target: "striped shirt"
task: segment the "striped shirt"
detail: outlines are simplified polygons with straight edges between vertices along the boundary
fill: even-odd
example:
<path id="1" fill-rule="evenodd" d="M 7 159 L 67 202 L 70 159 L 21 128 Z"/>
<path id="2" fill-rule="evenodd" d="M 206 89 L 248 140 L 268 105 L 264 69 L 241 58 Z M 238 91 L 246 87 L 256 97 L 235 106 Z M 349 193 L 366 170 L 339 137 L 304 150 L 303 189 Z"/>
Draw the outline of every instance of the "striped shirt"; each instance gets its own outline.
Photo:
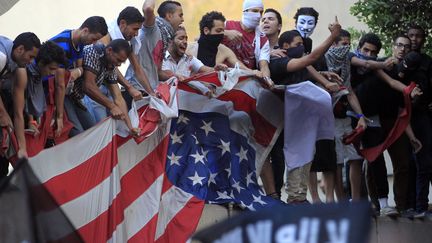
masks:
<path id="1" fill-rule="evenodd" d="M 76 47 L 75 48 L 72 42 L 72 30 L 64 30 L 64 31 L 53 37 L 50 40 L 55 42 L 65 51 L 66 57 L 68 61 L 67 66 L 64 68 L 69 69 L 75 68 L 74 67 L 74 63 L 78 60 L 83 58 L 83 51 L 84 45 L 80 44 Z"/>

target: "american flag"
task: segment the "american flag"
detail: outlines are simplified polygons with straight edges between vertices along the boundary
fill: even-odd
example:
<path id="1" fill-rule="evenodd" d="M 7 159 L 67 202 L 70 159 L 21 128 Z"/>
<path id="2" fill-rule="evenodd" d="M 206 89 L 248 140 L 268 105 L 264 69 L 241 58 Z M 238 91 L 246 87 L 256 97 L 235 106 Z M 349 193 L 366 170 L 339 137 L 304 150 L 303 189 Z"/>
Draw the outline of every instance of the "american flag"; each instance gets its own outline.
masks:
<path id="1" fill-rule="evenodd" d="M 248 80 L 238 83 L 235 88 L 214 99 L 183 89 L 178 90 L 179 117 L 167 123 L 158 122 L 154 132 L 148 134 L 145 140 L 137 140 L 123 136 L 119 127 L 122 123 L 109 118 L 82 134 L 72 138 L 64 143 L 43 151 L 36 156 L 30 159 L 30 164 L 36 175 L 52 195 L 83 239 L 87 242 L 185 242 L 194 232 L 198 224 L 205 202 L 214 203 L 234 202 L 253 210 L 274 203 L 268 198 L 263 196 L 257 183 L 257 176 L 272 144 L 280 132 L 283 121 L 282 100 L 260 86 L 256 81 Z M 175 95 L 170 97 L 170 103 L 174 100 Z"/>
<path id="2" fill-rule="evenodd" d="M 168 228 L 170 214 L 161 215 L 165 206 L 161 202 L 161 198 L 170 196 L 177 191 L 165 186 L 165 157 L 168 145 L 169 123 L 159 123 L 155 131 L 143 141 L 138 142 L 124 134 L 125 129 L 124 123 L 110 118 L 81 134 L 68 140 L 64 143 L 43 151 L 28 160 L 35 174 L 52 195 L 81 236 L 85 242 L 154 242 L 164 238 L 164 234 L 157 234 L 160 228 Z M 146 110 L 148 105 L 139 110 Z"/>
<path id="3" fill-rule="evenodd" d="M 208 203 L 220 204 L 229 202 L 233 202 L 251 210 L 259 209 L 275 203 L 274 199 L 264 196 L 257 181 L 262 164 L 281 129 L 283 118 L 283 103 L 276 95 L 265 89 L 256 81 L 252 79 L 240 81 L 234 88 L 215 99 L 209 99 L 205 96 L 193 93 L 185 86 L 180 85 L 179 96 L 179 117 L 172 121 L 170 135 L 170 145 L 168 151 L 166 168 L 168 177 L 172 183 Z"/>

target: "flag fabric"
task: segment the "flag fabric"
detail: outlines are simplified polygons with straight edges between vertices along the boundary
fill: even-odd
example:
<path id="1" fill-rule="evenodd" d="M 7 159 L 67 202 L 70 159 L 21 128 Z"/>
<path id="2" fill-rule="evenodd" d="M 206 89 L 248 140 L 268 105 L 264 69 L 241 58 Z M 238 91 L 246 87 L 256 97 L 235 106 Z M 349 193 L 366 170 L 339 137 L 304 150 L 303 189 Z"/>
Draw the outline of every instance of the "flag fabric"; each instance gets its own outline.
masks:
<path id="1" fill-rule="evenodd" d="M 33 172 L 26 159 L 18 161 L 12 174 L 0 183 L 0 242 L 69 242 L 67 243 L 83 242 L 80 236 L 52 196 L 40 182 Z"/>
<path id="2" fill-rule="evenodd" d="M 211 99 L 192 90 L 188 85 L 179 84 L 179 117 L 172 120 L 166 168 L 169 181 L 198 198 L 209 203 L 219 204 L 233 202 L 251 210 L 255 210 L 278 203 L 270 197 L 264 196 L 257 181 L 263 163 L 281 131 L 283 124 L 283 100 L 272 92 L 263 88 L 259 82 L 251 78 L 245 79 L 241 78 L 237 84 L 230 90 L 222 92 L 216 97 Z M 211 74 L 199 77 L 200 81 L 217 84 L 217 76 Z M 236 74 L 230 76 L 234 78 L 239 78 Z M 189 80 L 197 80 L 193 78 Z"/>
<path id="3" fill-rule="evenodd" d="M 359 150 L 361 155 L 368 161 L 371 162 L 375 161 L 378 156 L 380 155 L 401 136 L 410 122 L 412 106 L 411 108 L 411 99 L 410 95 L 412 91 L 417 85 L 413 82 L 404 89 L 403 93 L 405 106 L 400 111 L 394 125 L 384 141 L 380 144 L 374 147 L 368 148 L 363 148 Z"/>
<path id="4" fill-rule="evenodd" d="M 335 132 L 334 127 L 334 118 L 331 98 L 328 92 L 308 81 L 300 83 L 286 86 L 285 95 L 285 114 L 284 147 L 285 161 L 288 171 L 302 166 L 312 161 L 315 151 L 315 144 L 317 140 L 328 139 L 333 140 Z"/>
<path id="5" fill-rule="evenodd" d="M 263 162 L 281 130 L 283 123 L 283 100 L 265 89 L 256 80 L 248 79 L 233 85 L 213 73 L 203 77 L 203 81 L 219 85 L 218 97 L 210 99 L 196 92 L 186 84 L 163 84 L 158 87 L 159 97 L 149 97 L 137 103 L 138 111 L 129 113 L 134 124 L 144 130 L 141 138 L 129 137 L 124 123 L 108 118 L 85 132 L 51 148 L 42 151 L 30 159 L 29 163 L 36 176 L 58 204 L 85 242 L 186 242 L 197 227 L 205 202 L 214 203 L 234 202 L 252 210 L 271 205 L 276 201 L 262 195 L 257 180 Z"/>
<path id="6" fill-rule="evenodd" d="M 127 135 L 127 129 L 123 123 L 109 118 L 83 133 L 59 145 L 42 151 L 37 156 L 30 158 L 30 164 L 37 176 L 66 214 L 85 242 L 153 242 L 157 240 L 156 231 L 166 220 L 167 215 L 160 215 L 161 206 L 160 202 L 162 197 L 168 197 L 171 192 L 170 187 L 164 187 L 165 179 L 165 161 L 168 142 L 169 123 L 163 123 L 159 121 L 157 128 L 149 135 L 148 131 L 144 131 L 147 138 L 139 142 Z M 159 99 L 152 97 L 144 101 L 145 105 L 140 108 L 139 119 L 148 117 L 141 111 L 149 111 L 149 99 Z M 176 101 L 175 96 L 169 99 L 171 104 Z M 188 237 L 194 231 L 189 231 L 188 235 L 182 238 Z"/>

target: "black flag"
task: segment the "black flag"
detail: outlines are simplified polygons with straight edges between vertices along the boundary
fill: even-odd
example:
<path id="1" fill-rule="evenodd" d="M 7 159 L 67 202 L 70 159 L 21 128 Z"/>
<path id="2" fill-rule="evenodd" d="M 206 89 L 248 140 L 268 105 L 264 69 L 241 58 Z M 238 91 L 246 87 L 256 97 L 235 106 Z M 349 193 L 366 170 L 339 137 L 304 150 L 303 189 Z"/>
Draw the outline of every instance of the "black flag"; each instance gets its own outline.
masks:
<path id="1" fill-rule="evenodd" d="M 11 175 L 4 180 L 0 185 L 0 242 L 76 242 L 83 242 L 83 241 L 73 226 L 54 199 L 44 186 L 40 182 L 33 172 L 27 160 L 20 160 Z"/>
<path id="2" fill-rule="evenodd" d="M 257 212 L 246 212 L 203 230 L 196 234 L 193 239 L 206 243 L 227 243 L 236 242 L 240 243 L 253 242 L 268 243 L 275 242 L 296 243 L 300 242 L 317 243 L 324 242 L 333 243 L 363 243 L 368 242 L 369 238 L 370 224 L 371 219 L 370 214 L 370 205 L 365 201 L 364 203 L 348 203 L 294 206 L 280 206 L 264 209 Z"/>

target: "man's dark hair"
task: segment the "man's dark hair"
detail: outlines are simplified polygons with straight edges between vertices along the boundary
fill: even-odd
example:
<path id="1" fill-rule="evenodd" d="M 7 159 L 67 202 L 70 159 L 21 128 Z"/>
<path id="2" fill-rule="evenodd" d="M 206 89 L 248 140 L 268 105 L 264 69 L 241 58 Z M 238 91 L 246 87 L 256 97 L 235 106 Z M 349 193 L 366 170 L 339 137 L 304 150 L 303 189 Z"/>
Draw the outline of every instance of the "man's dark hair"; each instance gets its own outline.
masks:
<path id="1" fill-rule="evenodd" d="M 181 5 L 179 2 L 175 1 L 163 1 L 158 8 L 157 12 L 158 14 L 161 18 L 165 18 L 168 13 L 174 13 L 177 7 L 181 7 Z"/>
<path id="2" fill-rule="evenodd" d="M 127 56 L 131 55 L 132 49 L 129 43 L 129 42 L 123 39 L 116 39 L 112 41 L 105 47 L 107 48 L 111 47 L 114 52 L 117 53 L 122 52 L 120 51 L 125 51 Z"/>
<path id="3" fill-rule="evenodd" d="M 14 50 L 15 49 L 21 45 L 23 45 L 26 52 L 27 51 L 31 50 L 35 47 L 40 49 L 41 43 L 39 39 L 34 33 L 30 32 L 25 32 L 18 35 L 13 42 L 13 46 L 12 50 Z"/>
<path id="4" fill-rule="evenodd" d="M 304 15 L 311 16 L 315 17 L 315 22 L 318 23 L 318 20 L 319 14 L 314 8 L 308 7 L 303 7 L 298 9 L 294 17 L 295 21 L 295 23 L 297 23 L 298 18 L 300 15 Z"/>
<path id="5" fill-rule="evenodd" d="M 395 44 L 398 38 L 405 38 L 409 40 L 410 40 L 408 36 L 407 37 L 406 33 L 401 32 L 396 35 L 395 36 L 393 39 L 393 44 Z"/>
<path id="6" fill-rule="evenodd" d="M 345 29 L 341 29 L 340 32 L 339 36 L 337 37 L 336 38 L 334 42 L 337 43 L 340 41 L 341 41 L 342 38 L 345 37 L 351 38 L 351 34 L 346 30 Z"/>
<path id="7" fill-rule="evenodd" d="M 201 35 L 204 35 L 204 28 L 207 27 L 210 31 L 214 26 L 214 20 L 219 20 L 223 22 L 227 21 L 221 12 L 214 11 L 210 11 L 212 12 L 207 12 L 202 18 L 199 23 L 199 26 Z"/>
<path id="8" fill-rule="evenodd" d="M 108 28 L 104 18 L 100 16 L 93 16 L 88 18 L 87 18 L 80 27 L 80 29 L 87 28 L 88 28 L 89 32 L 93 34 L 97 34 L 98 33 L 104 36 L 108 33 Z"/>
<path id="9" fill-rule="evenodd" d="M 65 65 L 67 60 L 66 59 L 64 50 L 59 45 L 52 41 L 46 41 L 46 42 L 42 44 L 39 50 L 38 54 L 35 59 L 36 64 L 37 63 L 42 63 L 42 65 L 47 65 L 54 62 L 59 64 L 61 65 Z"/>
<path id="10" fill-rule="evenodd" d="M 368 43 L 373 45 L 377 47 L 377 52 L 379 52 L 382 46 L 381 40 L 380 39 L 376 34 L 372 33 L 368 33 L 364 35 L 360 39 L 358 48 L 362 48 L 365 43 Z"/>
<path id="11" fill-rule="evenodd" d="M 419 25 L 414 23 L 410 23 L 408 26 L 407 32 L 412 29 L 419 30 L 423 33 L 423 36 L 425 39 L 427 34 L 426 31 L 423 27 Z"/>
<path id="12" fill-rule="evenodd" d="M 272 8 L 269 8 L 265 10 L 264 13 L 268 13 L 270 12 L 275 14 L 278 21 L 278 24 L 282 24 L 282 18 L 280 13 L 276 10 Z"/>
<path id="13" fill-rule="evenodd" d="M 301 38 L 301 34 L 296 30 L 289 30 L 291 31 L 286 31 L 280 35 L 278 42 L 279 47 L 282 48 L 283 44 L 286 43 L 291 44 L 296 36 L 300 36 Z"/>
<path id="14" fill-rule="evenodd" d="M 137 8 L 129 6 L 127 7 L 121 11 L 117 19 L 117 24 L 119 25 L 121 20 L 125 20 L 127 25 L 132 24 L 139 23 L 143 23 L 145 19 L 144 18 L 140 11 Z"/>

